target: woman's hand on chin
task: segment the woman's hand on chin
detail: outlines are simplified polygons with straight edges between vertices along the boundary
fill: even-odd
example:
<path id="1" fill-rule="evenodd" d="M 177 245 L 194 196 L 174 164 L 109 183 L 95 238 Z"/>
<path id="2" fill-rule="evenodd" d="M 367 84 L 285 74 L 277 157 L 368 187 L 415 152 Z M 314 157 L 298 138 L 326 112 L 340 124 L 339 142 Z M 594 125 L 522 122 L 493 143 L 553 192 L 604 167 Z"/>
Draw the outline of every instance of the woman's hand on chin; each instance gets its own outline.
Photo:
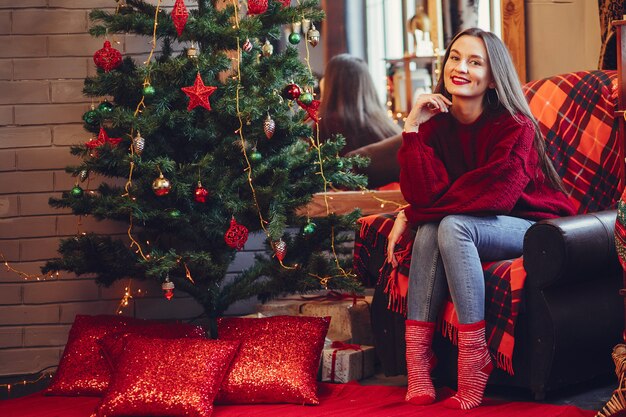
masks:
<path id="1" fill-rule="evenodd" d="M 444 112 L 448 112 L 452 102 L 441 94 L 438 93 L 434 94 L 421 94 L 416 100 L 414 105 L 405 121 L 404 128 L 404 132 L 417 132 L 419 129 L 419 125 L 427 121 L 436 114 Z"/>

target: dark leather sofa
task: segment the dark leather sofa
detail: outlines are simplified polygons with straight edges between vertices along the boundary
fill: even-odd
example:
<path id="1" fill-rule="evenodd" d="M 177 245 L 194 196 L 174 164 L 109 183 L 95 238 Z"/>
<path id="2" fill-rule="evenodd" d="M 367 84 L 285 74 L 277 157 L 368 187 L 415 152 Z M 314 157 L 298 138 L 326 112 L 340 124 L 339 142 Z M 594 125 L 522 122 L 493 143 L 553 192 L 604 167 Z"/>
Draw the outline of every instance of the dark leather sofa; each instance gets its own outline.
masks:
<path id="1" fill-rule="evenodd" d="M 524 264 L 527 274 L 522 306 L 516 329 L 516 343 L 513 358 L 514 376 L 496 368 L 488 384 L 518 387 L 530 390 L 535 399 L 543 399 L 546 392 L 609 375 L 613 372 L 611 353 L 613 346 L 621 342 L 624 325 L 624 304 L 618 293 L 622 285 L 622 272 L 616 255 L 613 234 L 616 212 L 613 210 L 539 222 L 528 230 L 524 244 Z M 387 309 L 387 298 L 382 285 L 377 285 L 371 307 L 371 317 L 376 349 L 385 375 L 390 376 L 406 373 L 404 334 L 404 316 Z M 434 376 L 443 384 L 452 385 L 456 379 L 456 348 L 440 336 L 435 342 L 439 363 Z M 371 280 L 375 281 L 384 256 L 384 250 L 378 250 L 370 259 Z"/>

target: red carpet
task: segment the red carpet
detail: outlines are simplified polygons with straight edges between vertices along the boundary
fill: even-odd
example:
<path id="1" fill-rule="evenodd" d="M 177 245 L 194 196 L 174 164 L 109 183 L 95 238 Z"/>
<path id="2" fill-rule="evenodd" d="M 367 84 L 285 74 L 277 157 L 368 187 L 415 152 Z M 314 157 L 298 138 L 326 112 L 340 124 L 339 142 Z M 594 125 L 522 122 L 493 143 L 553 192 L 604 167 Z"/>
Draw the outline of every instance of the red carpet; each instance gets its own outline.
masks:
<path id="1" fill-rule="evenodd" d="M 361 386 L 356 384 L 333 385 L 321 383 L 320 392 L 320 406 L 276 405 L 216 406 L 213 417 L 222 417 L 377 417 L 439 417 L 472 416 L 507 417 L 593 417 L 596 411 L 582 410 L 573 406 L 552 405 L 529 402 L 510 402 L 491 400 L 486 400 L 482 406 L 469 411 L 449 410 L 441 406 L 439 400 L 452 395 L 452 390 L 438 390 L 438 402 L 430 406 L 420 407 L 413 406 L 404 402 L 405 387 L 395 386 Z M 0 401 L 0 417 L 88 417 L 99 402 L 99 398 L 89 397 L 45 397 L 39 393 L 25 397 Z"/>

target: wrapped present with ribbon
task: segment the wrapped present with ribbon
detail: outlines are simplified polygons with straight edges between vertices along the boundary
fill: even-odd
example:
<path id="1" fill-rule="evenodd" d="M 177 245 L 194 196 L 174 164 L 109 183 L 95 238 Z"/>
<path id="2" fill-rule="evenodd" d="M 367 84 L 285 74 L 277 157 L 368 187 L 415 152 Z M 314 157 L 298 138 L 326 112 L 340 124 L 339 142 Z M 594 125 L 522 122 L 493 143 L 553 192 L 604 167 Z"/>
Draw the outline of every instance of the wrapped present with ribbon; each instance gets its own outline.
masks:
<path id="1" fill-rule="evenodd" d="M 306 301 L 300 298 L 279 298 L 277 299 L 271 300 L 261 304 L 257 304 L 256 309 L 258 315 L 262 317 L 270 317 L 282 315 L 295 316 L 300 315 L 300 305 Z"/>
<path id="2" fill-rule="evenodd" d="M 331 320 L 328 332 L 328 338 L 334 341 L 349 341 L 353 344 L 364 345 L 374 345 L 370 314 L 370 305 L 372 298 L 371 296 L 359 296 L 351 294 L 344 294 L 330 291 L 327 295 L 312 297 L 308 297 L 308 301 L 300 305 L 299 312 L 301 315 L 323 317 L 330 316 Z"/>
<path id="3" fill-rule="evenodd" d="M 370 310 L 371 296 L 366 296 L 330 291 L 324 294 L 274 299 L 263 304 L 257 305 L 257 312 L 264 316 L 289 315 L 296 315 L 322 317 L 330 316 L 331 320 L 327 337 L 334 341 L 347 341 L 354 344 L 367 345 L 373 345 L 373 335 L 371 327 Z"/>
<path id="4" fill-rule="evenodd" d="M 339 383 L 346 383 L 350 381 L 363 379 L 374 375 L 375 363 L 375 347 L 334 341 L 329 348 L 325 348 L 322 352 L 322 359 L 321 380 L 326 382 Z"/>

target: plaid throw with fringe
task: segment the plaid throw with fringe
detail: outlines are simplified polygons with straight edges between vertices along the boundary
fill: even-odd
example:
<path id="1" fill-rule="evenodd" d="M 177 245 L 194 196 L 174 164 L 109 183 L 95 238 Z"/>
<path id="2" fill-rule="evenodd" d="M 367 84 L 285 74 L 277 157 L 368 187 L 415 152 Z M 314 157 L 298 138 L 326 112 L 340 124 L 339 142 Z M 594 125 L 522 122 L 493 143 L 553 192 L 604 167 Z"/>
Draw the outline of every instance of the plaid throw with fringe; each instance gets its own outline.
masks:
<path id="1" fill-rule="evenodd" d="M 581 71 L 535 81 L 524 85 L 524 91 L 532 112 L 537 119 L 546 141 L 546 150 L 563 181 L 566 189 L 579 214 L 614 208 L 619 200 L 621 187 L 619 181 L 618 124 L 614 117 L 617 98 L 617 75 L 615 71 Z M 483 264 L 486 287 L 486 309 L 485 313 L 487 341 L 500 369 L 513 373 L 512 360 L 514 345 L 514 330 L 522 299 L 524 282 L 526 277 L 522 258 Z M 401 237 L 396 247 L 400 265 L 394 269 L 386 263 L 380 266 L 377 283 L 367 282 L 371 270 L 370 263 L 373 254 L 384 249 L 395 218 L 394 213 L 362 217 L 359 221 L 362 228 L 355 242 L 354 257 L 354 269 L 366 285 L 383 285 L 389 300 L 388 309 L 406 314 L 406 296 L 408 289 L 408 273 L 415 230 L 409 230 Z M 455 343 L 457 322 L 453 304 L 448 300 L 440 314 L 441 331 Z"/>

